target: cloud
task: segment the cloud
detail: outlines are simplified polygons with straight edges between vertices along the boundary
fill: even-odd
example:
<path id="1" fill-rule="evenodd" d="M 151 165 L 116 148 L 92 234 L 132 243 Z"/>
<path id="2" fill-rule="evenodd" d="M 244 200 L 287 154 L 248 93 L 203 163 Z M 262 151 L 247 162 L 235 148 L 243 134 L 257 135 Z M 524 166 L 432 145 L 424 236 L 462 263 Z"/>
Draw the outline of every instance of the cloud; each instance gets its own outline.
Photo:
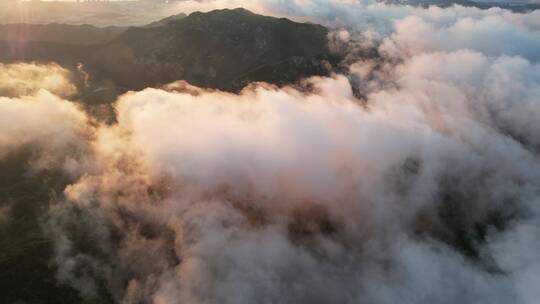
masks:
<path id="1" fill-rule="evenodd" d="M 42 65 L 38 64 L 23 63 L 7 64 L 0 63 L 0 96 L 14 97 L 31 95 L 35 94 L 40 90 L 46 90 L 56 95 L 66 97 L 70 97 L 76 93 L 76 88 L 72 83 L 70 79 L 71 75 L 69 71 L 55 64 Z"/>
<path id="2" fill-rule="evenodd" d="M 70 163 L 70 159 L 83 148 L 85 138 L 91 135 L 89 120 L 85 113 L 73 102 L 66 100 L 59 96 L 72 96 L 77 90 L 70 80 L 70 72 L 56 65 L 13 64 L 9 65 L 0 64 L 0 93 L 5 96 L 0 98 L 0 127 L 2 131 L 0 135 L 0 159 L 23 148 L 30 148 L 37 151 L 37 161 L 42 165 L 54 161 L 66 161 L 66 166 Z"/>
<path id="3" fill-rule="evenodd" d="M 520 56 L 533 61 L 539 61 L 540 45 L 540 33 L 538 29 L 530 28 L 522 24 L 515 24 L 499 15 L 491 15 L 477 19 L 467 17 L 455 20 L 449 24 L 429 21 L 417 16 L 409 16 L 395 22 L 395 33 L 387 40 L 388 44 L 383 46 L 388 48 L 395 47 L 396 43 L 407 52 L 416 53 L 439 51 L 454 51 L 462 49 L 469 49 L 478 51 L 488 56 L 499 56 L 503 55 L 514 56 Z"/>
<path id="4" fill-rule="evenodd" d="M 499 130 L 499 121 L 484 116 L 491 104 L 476 103 L 484 88 L 462 87 L 469 78 L 493 78 L 491 70 L 500 70 L 500 60 L 490 60 L 479 53 L 464 51 L 414 57 L 395 68 L 397 88 L 375 91 L 368 96 L 367 108 L 354 97 L 346 77 L 306 79 L 315 93 L 307 94 L 292 88 L 279 89 L 266 85 L 253 85 L 238 95 L 191 88 L 186 93 L 152 89 L 126 94 L 117 102 L 118 124 L 99 131 L 94 147 L 96 168 L 65 189 L 66 202 L 53 211 L 50 222 L 61 243 L 57 258 L 62 281 L 87 288 L 103 280 L 118 301 L 251 303 L 257 299 L 271 303 L 278 298 L 289 303 L 338 302 L 414 303 L 443 302 L 529 303 L 528 298 L 534 291 L 523 285 L 516 289 L 515 281 L 531 275 L 516 267 L 505 268 L 499 255 L 500 250 L 510 250 L 502 256 L 508 259 L 539 244 L 529 241 L 510 248 L 499 224 L 509 234 L 517 228 L 513 222 L 528 222 L 515 213 L 535 214 L 540 170 L 535 152 L 523 145 L 534 141 L 535 136 L 524 136 L 521 143 Z M 72 238 L 64 225 L 84 232 L 84 239 L 94 239 L 91 251 L 84 251 L 80 240 Z M 463 63 L 444 73 L 434 76 L 430 67 L 453 62 Z M 446 280 L 438 279 L 443 272 L 449 274 Z M 83 213 L 77 217 L 70 209 Z"/>

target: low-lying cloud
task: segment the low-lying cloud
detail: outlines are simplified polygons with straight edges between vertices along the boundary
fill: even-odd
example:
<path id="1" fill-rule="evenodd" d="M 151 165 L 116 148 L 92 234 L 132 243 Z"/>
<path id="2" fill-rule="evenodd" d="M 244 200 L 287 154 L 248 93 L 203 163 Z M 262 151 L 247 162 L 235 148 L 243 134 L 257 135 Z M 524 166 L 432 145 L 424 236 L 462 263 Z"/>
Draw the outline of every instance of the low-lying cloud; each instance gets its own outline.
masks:
<path id="1" fill-rule="evenodd" d="M 36 94 L 40 90 L 45 90 L 53 94 L 65 97 L 70 97 L 74 95 L 77 89 L 70 79 L 70 72 L 55 64 L 43 65 L 38 64 L 22 63 L 6 64 L 0 63 L 0 96 L 14 97 L 21 96 L 27 96 Z"/>

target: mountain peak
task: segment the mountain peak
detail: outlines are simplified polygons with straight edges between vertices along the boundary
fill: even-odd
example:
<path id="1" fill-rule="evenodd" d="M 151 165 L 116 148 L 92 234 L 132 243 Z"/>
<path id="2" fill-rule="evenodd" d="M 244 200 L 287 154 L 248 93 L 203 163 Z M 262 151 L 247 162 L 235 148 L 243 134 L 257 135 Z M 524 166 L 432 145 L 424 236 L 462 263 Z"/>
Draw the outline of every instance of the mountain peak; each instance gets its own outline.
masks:
<path id="1" fill-rule="evenodd" d="M 189 15 L 216 15 L 229 16 L 227 17 L 234 16 L 247 16 L 251 15 L 251 16 L 256 15 L 258 15 L 244 8 L 238 7 L 239 8 L 227 9 L 216 9 L 211 11 L 205 12 L 194 12 Z M 263 15 L 259 15 L 257 16 L 261 16 Z"/>
<path id="2" fill-rule="evenodd" d="M 168 24 L 178 21 L 187 17 L 188 16 L 184 13 L 178 13 L 180 14 L 173 15 L 162 19 L 151 23 L 145 26 L 145 28 L 152 28 L 157 27 L 170 25 Z"/>

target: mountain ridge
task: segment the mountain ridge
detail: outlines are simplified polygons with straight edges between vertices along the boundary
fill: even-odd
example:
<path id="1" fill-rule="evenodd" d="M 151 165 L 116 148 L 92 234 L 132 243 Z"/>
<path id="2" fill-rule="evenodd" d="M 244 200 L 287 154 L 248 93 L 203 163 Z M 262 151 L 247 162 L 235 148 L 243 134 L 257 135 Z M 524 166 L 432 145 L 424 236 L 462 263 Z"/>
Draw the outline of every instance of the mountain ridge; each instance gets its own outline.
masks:
<path id="1" fill-rule="evenodd" d="M 101 86 L 105 83 L 111 84 L 120 92 L 158 86 L 178 80 L 184 80 L 194 85 L 231 91 L 238 91 L 252 81 L 264 81 L 279 85 L 292 83 L 302 78 L 314 75 L 327 75 L 340 58 L 330 52 L 327 39 L 328 29 L 320 25 L 309 23 L 298 23 L 285 18 L 278 18 L 259 15 L 245 9 L 216 10 L 204 13 L 194 12 L 187 16 L 176 15 L 157 21 L 158 26 L 115 28 L 118 32 L 100 35 L 96 34 L 92 44 L 66 42 L 55 36 L 47 42 L 36 39 L 16 39 L 0 41 L 0 62 L 30 61 L 41 62 L 56 62 L 64 66 L 73 68 L 82 63 L 94 82 Z M 112 29 L 83 26 L 69 27 L 70 31 L 84 30 L 103 31 Z M 52 29 L 60 25 L 51 25 Z"/>

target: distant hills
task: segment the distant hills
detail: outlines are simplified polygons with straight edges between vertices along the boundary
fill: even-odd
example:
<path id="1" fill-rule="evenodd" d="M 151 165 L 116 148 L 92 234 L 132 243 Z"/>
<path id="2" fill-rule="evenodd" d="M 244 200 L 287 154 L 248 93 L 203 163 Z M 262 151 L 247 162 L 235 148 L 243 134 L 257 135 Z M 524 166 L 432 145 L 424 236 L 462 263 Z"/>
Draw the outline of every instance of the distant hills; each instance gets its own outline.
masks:
<path id="1" fill-rule="evenodd" d="M 37 24 L 12 24 L 0 25 L 0 40 L 7 41 L 16 41 L 20 43 L 31 42 L 51 42 L 65 44 L 70 44 L 89 45 L 103 43 L 110 41 L 126 30 L 128 27 L 107 27 L 101 28 L 90 25 L 71 25 L 54 23 L 45 25 Z"/>

